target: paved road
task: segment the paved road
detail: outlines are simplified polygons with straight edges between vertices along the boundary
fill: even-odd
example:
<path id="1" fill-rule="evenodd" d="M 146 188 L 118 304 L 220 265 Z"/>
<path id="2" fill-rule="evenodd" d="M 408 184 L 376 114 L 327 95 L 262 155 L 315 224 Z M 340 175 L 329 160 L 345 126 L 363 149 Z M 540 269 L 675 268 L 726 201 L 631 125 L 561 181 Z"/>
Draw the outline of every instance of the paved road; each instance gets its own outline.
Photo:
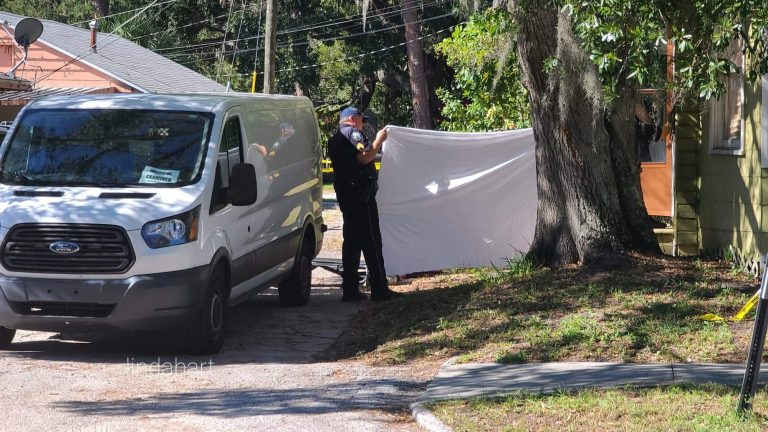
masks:
<path id="1" fill-rule="evenodd" d="M 427 385 L 406 368 L 393 367 L 385 368 L 371 367 L 352 360 L 330 363 L 314 363 L 311 357 L 328 346 L 368 303 L 351 305 L 340 302 L 337 276 L 318 270 L 314 276 L 313 296 L 308 306 L 300 308 L 280 308 L 275 292 L 269 291 L 234 309 L 227 342 L 222 352 L 212 357 L 179 356 L 169 352 L 159 340 L 113 335 L 78 335 L 76 340 L 68 340 L 69 336 L 35 332 L 20 332 L 11 350 L 0 353 L 0 380 L 4 394 L 0 430 L 126 431 L 139 430 L 229 430 L 336 431 L 419 430 L 404 410 Z M 339 232 L 332 229 L 328 234 L 331 241 Z"/>

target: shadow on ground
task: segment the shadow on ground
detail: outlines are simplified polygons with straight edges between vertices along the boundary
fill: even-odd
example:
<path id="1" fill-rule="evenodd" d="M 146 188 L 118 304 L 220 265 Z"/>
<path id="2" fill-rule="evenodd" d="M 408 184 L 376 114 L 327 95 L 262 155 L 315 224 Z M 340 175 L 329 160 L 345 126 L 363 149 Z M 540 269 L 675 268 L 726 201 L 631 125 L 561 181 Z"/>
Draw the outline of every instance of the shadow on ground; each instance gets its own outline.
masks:
<path id="1" fill-rule="evenodd" d="M 212 356 L 188 356 L 181 352 L 176 341 L 179 337 L 179 332 L 129 333 L 111 331 L 43 336 L 27 332 L 7 351 L 1 352 L 3 356 L 67 362 L 110 363 L 139 362 L 172 361 L 197 362 L 212 358 L 218 365 L 252 363 L 271 363 L 298 364 L 312 362 L 314 355 L 333 343 L 354 316 L 367 307 L 367 302 L 353 305 L 341 302 L 339 290 L 335 288 L 314 287 L 309 305 L 304 307 L 292 308 L 281 307 L 274 289 L 260 294 L 252 300 L 232 308 L 225 346 L 219 354 Z"/>
<path id="2" fill-rule="evenodd" d="M 743 361 L 743 357 L 725 325 L 704 322 L 695 318 L 712 311 L 725 315 L 735 312 L 758 286 L 754 280 L 734 272 L 725 263 L 658 256 L 631 255 L 629 267 L 620 270 L 602 271 L 574 267 L 555 270 L 532 268 L 524 273 L 514 269 L 503 269 L 496 275 L 479 274 L 474 282 L 453 284 L 448 281 L 425 290 L 410 293 L 400 300 L 365 311 L 337 342 L 318 357 L 335 360 L 371 354 L 376 362 L 399 363 L 417 359 L 469 354 L 471 360 L 511 362 L 550 361 Z"/>
<path id="3" fill-rule="evenodd" d="M 404 393 L 415 393 L 424 389 L 421 384 L 393 379 L 373 379 L 341 384 L 315 387 L 280 389 L 238 389 L 222 391 L 209 391 L 174 393 L 158 393 L 148 397 L 103 401 L 89 401 L 73 400 L 54 403 L 53 407 L 83 416 L 129 416 L 160 414 L 216 416 L 233 418 L 266 415 L 293 414 L 320 414 L 354 410 L 378 410 L 401 411 L 407 408 L 408 399 L 403 397 Z"/>

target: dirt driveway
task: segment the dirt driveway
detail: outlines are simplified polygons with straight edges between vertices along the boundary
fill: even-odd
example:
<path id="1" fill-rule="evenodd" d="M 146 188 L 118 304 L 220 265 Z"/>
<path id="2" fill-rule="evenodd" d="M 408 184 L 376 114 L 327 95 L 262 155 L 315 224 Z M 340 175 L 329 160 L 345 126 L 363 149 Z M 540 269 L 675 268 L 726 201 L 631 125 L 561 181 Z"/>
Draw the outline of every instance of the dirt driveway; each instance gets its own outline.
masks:
<path id="1" fill-rule="evenodd" d="M 77 340 L 69 340 L 67 336 L 36 332 L 20 332 L 10 351 L 0 352 L 0 381 L 4 393 L 0 430 L 106 431 L 159 430 L 200 431 L 221 430 L 338 431 L 419 430 L 407 413 L 407 405 L 425 386 L 424 380 L 406 367 L 372 367 L 354 360 L 326 363 L 313 362 L 313 355 L 328 347 L 360 311 L 371 305 L 367 302 L 350 305 L 341 302 L 336 275 L 316 269 L 312 299 L 308 306 L 300 308 L 280 308 L 275 291 L 269 291 L 233 310 L 227 341 L 221 353 L 210 357 L 196 357 L 168 353 L 158 341 L 137 336 L 78 335 Z M 339 244 L 338 214 L 331 210 L 325 214 L 330 228 L 325 256 L 336 255 L 334 244 Z"/>

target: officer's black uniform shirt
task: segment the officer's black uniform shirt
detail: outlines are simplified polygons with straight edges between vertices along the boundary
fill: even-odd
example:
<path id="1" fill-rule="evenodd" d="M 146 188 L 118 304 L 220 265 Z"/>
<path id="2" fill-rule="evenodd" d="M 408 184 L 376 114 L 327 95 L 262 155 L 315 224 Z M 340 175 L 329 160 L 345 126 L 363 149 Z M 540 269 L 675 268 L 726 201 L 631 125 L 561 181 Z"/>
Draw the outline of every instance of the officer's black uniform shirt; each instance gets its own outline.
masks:
<path id="1" fill-rule="evenodd" d="M 357 159 L 357 155 L 362 152 L 370 149 L 370 145 L 367 139 L 363 133 L 352 126 L 346 125 L 341 125 L 339 130 L 331 138 L 328 144 L 329 150 L 329 154 L 334 172 L 334 181 L 337 191 L 344 188 L 352 182 L 359 181 L 365 179 L 377 179 L 378 175 L 373 161 L 366 165 L 360 164 Z"/>

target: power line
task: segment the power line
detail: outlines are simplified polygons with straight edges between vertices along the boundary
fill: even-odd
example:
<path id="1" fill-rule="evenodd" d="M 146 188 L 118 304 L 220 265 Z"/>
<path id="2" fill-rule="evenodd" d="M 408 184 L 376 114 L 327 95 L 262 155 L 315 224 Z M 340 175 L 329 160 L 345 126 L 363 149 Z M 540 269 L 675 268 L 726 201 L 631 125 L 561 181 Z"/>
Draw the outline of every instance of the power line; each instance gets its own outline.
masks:
<path id="1" fill-rule="evenodd" d="M 319 67 L 335 63 L 344 62 L 348 60 L 365 57 L 392 49 L 404 46 L 409 43 L 424 39 L 448 31 L 452 30 L 455 26 L 464 24 L 468 21 L 464 21 L 459 23 L 435 32 L 397 44 L 386 47 L 376 50 L 361 54 L 321 63 L 298 67 L 281 69 L 275 72 L 282 72 L 300 70 Z"/>
<path id="2" fill-rule="evenodd" d="M 143 7 L 137 8 L 104 16 L 92 19 L 98 21 L 102 20 L 116 16 L 122 15 L 142 9 Z M 73 23 L 69 25 L 77 26 L 88 23 L 93 20 L 87 20 Z M 160 5 L 177 2 L 179 0 L 166 0 L 166 1 L 157 4 Z"/>
<path id="3" fill-rule="evenodd" d="M 324 42 L 340 40 L 363 35 L 379 33 L 385 31 L 401 28 L 407 25 L 413 23 L 405 23 L 401 24 L 384 28 L 347 35 L 336 38 L 315 39 L 313 42 Z M 416 21 L 414 23 L 423 23 L 455 15 L 452 13 L 448 13 Z M 280 47 L 295 46 L 301 46 L 310 44 L 309 40 L 304 42 L 301 42 L 286 44 Z"/>
<path id="4" fill-rule="evenodd" d="M 277 35 L 282 35 L 294 33 L 302 31 L 331 27 L 337 24 L 351 23 L 352 24 L 334 30 L 340 30 L 359 25 L 359 18 L 354 18 L 343 21 L 333 20 L 323 22 L 319 22 L 303 28 L 294 28 L 287 30 L 279 31 Z M 160 48 L 155 51 L 159 53 L 162 51 L 178 50 L 178 53 L 190 51 L 201 48 L 219 45 L 220 40 L 192 44 Z M 435 6 L 447 2 L 444 0 L 436 0 L 436 1 L 411 8 L 416 9 Z M 386 12 L 377 16 L 381 19 L 393 16 L 400 15 L 401 9 Z M 246 41 L 258 38 L 256 37 L 246 37 L 235 41 Z M 323 32 L 326 34 L 330 32 Z"/>
<path id="5" fill-rule="evenodd" d="M 101 45 L 102 49 L 120 38 L 114 35 L 114 33 L 135 19 L 148 9 L 154 6 L 156 6 L 159 0 L 153 0 L 151 3 L 143 8 L 127 20 L 115 28 L 109 33 L 106 35 L 105 39 L 111 36 L 114 36 L 112 40 Z M 90 46 L 83 52 L 39 79 L 33 82 L 33 86 L 49 77 L 78 60 L 82 59 L 93 53 L 94 44 Z"/>
<path id="6" fill-rule="evenodd" d="M 146 37 L 164 33 L 167 33 L 171 31 L 189 27 L 193 26 L 224 17 L 228 15 L 227 13 L 214 17 L 209 18 L 177 27 L 150 33 L 131 38 L 131 40 L 137 40 L 142 39 Z"/>
<path id="7" fill-rule="evenodd" d="M 448 3 L 446 0 L 436 0 L 429 3 L 424 3 L 408 8 L 402 9 L 400 5 L 396 5 L 388 8 L 383 8 L 377 11 L 384 11 L 375 14 L 371 13 L 367 14 L 369 17 L 373 16 L 384 22 L 386 19 L 400 16 L 403 10 L 407 11 L 419 9 L 424 9 L 433 7 Z M 332 32 L 362 25 L 359 18 L 357 18 L 339 22 L 339 24 L 349 23 L 343 26 L 326 30 L 316 35 L 317 36 L 323 36 Z M 318 25 L 306 30 L 321 29 L 331 27 L 333 25 Z M 293 29 L 285 33 L 290 33 L 295 32 Z M 385 11 L 387 9 L 394 9 L 389 11 Z M 363 31 L 367 31 L 364 27 Z"/>
<path id="8" fill-rule="evenodd" d="M 121 62 L 111 57 L 101 54 L 105 58 L 126 68 L 131 70 L 142 74 L 148 78 L 161 84 L 168 88 L 171 92 L 175 87 L 163 81 L 158 78 L 153 74 L 146 74 L 146 71 L 142 70 L 138 70 L 134 67 L 130 65 Z"/>
<path id="9" fill-rule="evenodd" d="M 337 24 L 342 24 L 351 22 L 358 23 L 363 16 L 363 14 L 358 14 L 348 18 L 340 18 L 333 20 L 313 24 L 280 32 L 277 34 L 287 34 L 301 31 L 310 30 L 327 27 Z M 385 15 L 399 15 L 401 11 L 401 7 L 399 4 L 376 10 Z M 436 0 L 431 3 L 423 3 L 420 5 L 416 5 L 412 8 L 406 9 L 407 10 L 429 7 L 442 3 L 447 3 L 447 0 Z M 369 13 L 367 16 L 373 15 Z M 330 24 L 325 25 L 326 22 Z M 332 21 L 338 21 L 336 22 L 330 22 Z"/>
<path id="10" fill-rule="evenodd" d="M 256 47 L 258 50 L 259 46 L 261 33 L 261 23 L 262 13 L 263 1 L 265 0 L 259 0 L 259 10 L 257 30 L 256 43 Z M 257 64 L 258 60 L 258 56 L 254 56 L 254 73 L 256 73 Z"/>
<path id="11" fill-rule="evenodd" d="M 234 1 L 230 1 L 230 9 L 228 15 L 227 21 L 225 25 L 224 38 L 223 36 L 221 55 L 221 59 L 223 62 L 227 34 L 229 27 L 229 25 L 234 4 Z M 216 75 L 216 81 L 219 81 L 220 72 L 220 68 L 217 68 Z"/>
<path id="12" fill-rule="evenodd" d="M 246 6 L 245 4 L 245 0 L 242 1 L 242 6 L 241 11 L 242 9 L 243 13 L 241 13 L 241 17 L 238 29 L 237 37 L 235 41 L 235 45 L 234 52 L 232 58 L 232 63 L 234 63 L 236 58 L 237 53 L 238 45 L 240 38 L 242 28 L 243 20 L 245 15 L 244 11 Z"/>
<path id="13" fill-rule="evenodd" d="M 366 57 L 371 55 L 380 53 L 385 51 L 404 46 L 409 43 L 427 38 L 451 30 L 457 26 L 465 24 L 468 21 L 463 21 L 448 27 L 429 34 L 393 45 L 361 54 L 350 56 L 335 60 L 309 65 L 291 68 L 287 68 L 278 70 L 275 72 L 284 72 L 314 68 L 336 63 L 343 62 L 353 59 Z M 242 74 L 236 74 L 242 76 L 249 75 L 249 73 L 244 73 Z"/>
<path id="14" fill-rule="evenodd" d="M 403 27 L 407 24 L 400 24 L 393 26 L 387 27 L 366 32 L 361 32 L 334 38 L 329 38 L 309 41 L 278 45 L 279 48 L 292 47 L 308 45 L 313 42 L 325 42 L 341 40 L 364 35 L 369 35 Z M 201 52 L 181 53 L 169 53 L 165 56 L 177 58 L 179 57 L 200 56 L 218 56 L 220 53 L 216 51 L 199 51 Z M 416 21 L 416 23 L 423 23 L 440 19 L 445 18 L 449 16 L 453 16 L 453 13 L 449 13 Z M 239 52 L 243 53 L 246 52 L 258 51 L 261 49 L 258 48 L 240 50 Z M 225 50 L 224 54 L 228 54 L 233 51 L 226 52 Z"/>
<path id="15" fill-rule="evenodd" d="M 178 54 L 196 51 L 201 48 L 205 48 L 218 45 L 220 40 L 204 42 L 184 46 L 168 47 L 158 49 L 156 52 L 174 50 L 176 50 L 172 53 L 167 54 Z M 347 28 L 358 26 L 360 22 L 356 21 L 354 23 L 334 29 L 336 31 L 343 30 Z M 245 41 L 259 38 L 257 37 L 249 37 L 241 39 L 239 41 Z M 389 12 L 394 15 L 399 15 L 401 11 Z M 321 36 L 330 33 L 330 31 L 322 32 Z"/>

